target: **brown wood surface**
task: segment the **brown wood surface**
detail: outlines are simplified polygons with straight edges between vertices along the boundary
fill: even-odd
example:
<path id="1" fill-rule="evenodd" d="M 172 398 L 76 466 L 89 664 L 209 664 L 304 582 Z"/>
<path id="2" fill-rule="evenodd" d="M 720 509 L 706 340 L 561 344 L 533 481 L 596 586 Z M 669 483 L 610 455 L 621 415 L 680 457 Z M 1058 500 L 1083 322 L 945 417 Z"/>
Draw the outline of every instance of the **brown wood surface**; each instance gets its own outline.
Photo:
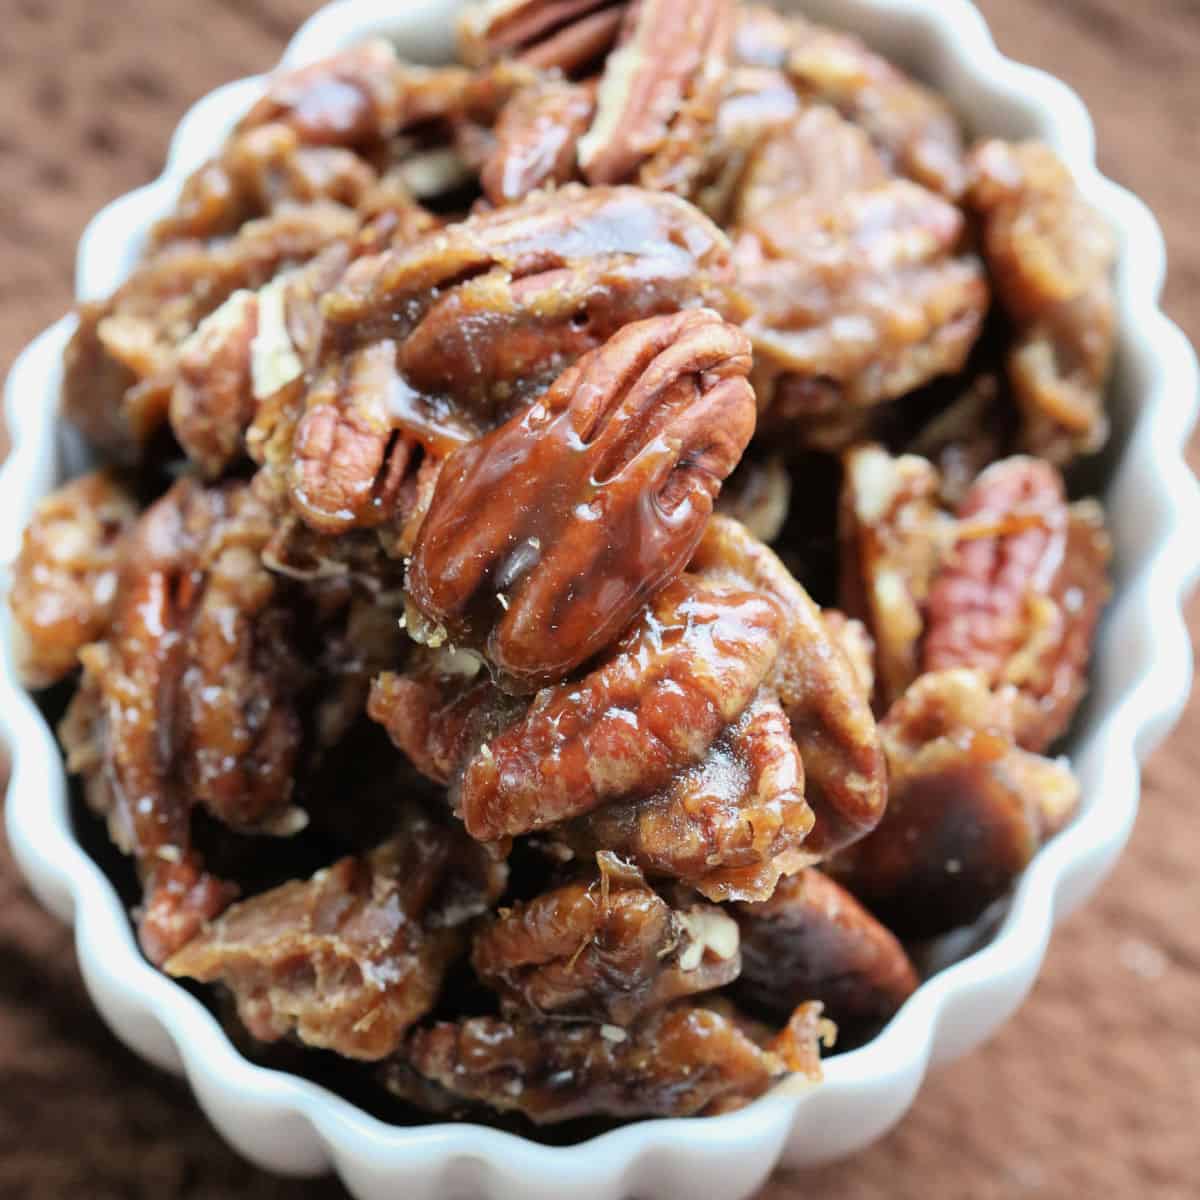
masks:
<path id="1" fill-rule="evenodd" d="M 1129 851 L 1101 895 L 1057 932 L 1040 982 L 1022 1011 L 988 1047 L 930 1078 L 902 1126 L 859 1159 L 811 1174 L 778 1174 L 762 1200 L 959 1197 L 1193 1197 L 1200 1194 L 1200 809 L 1200 700 L 1145 772 L 1143 811 Z M 303 0 L 0 0 L 0 370 L 28 338 L 69 306 L 74 243 L 87 217 L 106 200 L 156 175 L 175 120 L 196 97 L 226 79 L 270 67 L 289 32 L 315 5 Z M 93 1012 L 78 977 L 69 935 L 34 904 L 0 843 L 0 1199 L 256 1200 L 345 1196 L 334 1182 L 274 1180 L 244 1165 L 215 1137 L 182 1084 L 155 1073 L 118 1045 Z M 1166 308 L 1193 336 L 1200 331 L 1200 4 L 1195 0 L 984 0 L 982 5 L 1005 52 L 1058 73 L 1082 93 L 1097 120 L 1102 168 L 1143 195 L 1160 217 L 1172 252 Z"/>

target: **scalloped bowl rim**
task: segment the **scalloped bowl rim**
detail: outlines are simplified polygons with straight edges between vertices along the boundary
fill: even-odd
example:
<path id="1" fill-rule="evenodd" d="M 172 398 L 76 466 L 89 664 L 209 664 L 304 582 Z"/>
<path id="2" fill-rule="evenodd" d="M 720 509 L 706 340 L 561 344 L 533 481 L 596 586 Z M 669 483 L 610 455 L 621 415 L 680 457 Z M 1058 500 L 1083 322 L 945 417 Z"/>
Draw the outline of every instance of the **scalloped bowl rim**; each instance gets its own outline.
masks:
<path id="1" fill-rule="evenodd" d="M 1079 97 L 1056 78 L 1000 56 L 980 14 L 965 0 L 847 0 L 839 10 L 859 23 L 890 23 L 932 41 L 978 97 L 1023 112 L 1067 159 L 1086 196 L 1112 220 L 1122 244 L 1119 290 L 1122 341 L 1145 376 L 1133 430 L 1109 491 L 1136 498 L 1153 516 L 1106 621 L 1102 656 L 1112 660 L 1122 637 L 1142 653 L 1137 672 L 1089 730 L 1075 764 L 1089 781 L 1089 801 L 1077 820 L 1038 854 L 1019 882 L 1005 916 L 988 943 L 927 980 L 873 1043 L 826 1062 L 825 1083 L 811 1090 L 789 1081 L 740 1112 L 711 1119 L 662 1119 L 632 1123 L 569 1146 L 549 1146 L 485 1126 L 463 1123 L 400 1127 L 387 1124 L 307 1079 L 253 1065 L 235 1049 L 206 1007 L 142 959 L 115 889 L 73 836 L 62 764 L 52 733 L 15 676 L 8 627 L 0 659 L 0 725 L 13 757 L 7 809 L 10 842 L 37 895 L 60 917 L 75 921 L 77 950 L 89 989 L 122 1038 L 162 1066 L 185 1071 L 209 1114 L 242 1151 L 276 1169 L 310 1174 L 333 1163 L 367 1195 L 385 1177 L 447 1181 L 465 1163 L 464 1181 L 485 1188 L 576 1187 L 582 1196 L 616 1195 L 634 1179 L 676 1182 L 685 1156 L 710 1173 L 753 1146 L 759 1161 L 737 1175 L 730 1196 L 758 1183 L 791 1140 L 790 1160 L 806 1164 L 847 1152 L 881 1133 L 905 1111 L 930 1062 L 952 1058 L 992 1033 L 1019 1002 L 1035 977 L 1053 924 L 1098 884 L 1126 842 L 1138 805 L 1138 765 L 1176 721 L 1190 690 L 1192 658 L 1181 602 L 1200 571 L 1200 492 L 1182 454 L 1198 408 L 1196 359 L 1186 339 L 1158 308 L 1166 261 L 1161 232 L 1140 199 L 1098 174 L 1091 121 Z M 130 265 L 142 230 L 260 89 L 262 76 L 218 87 L 187 112 L 173 138 L 162 177 L 110 204 L 93 219 L 80 242 L 76 290 L 83 299 L 105 293 Z M 27 395 L 55 395 L 61 351 L 74 325 L 69 316 L 41 334 L 14 363 L 4 398 L 14 448 L 0 473 L 0 511 L 9 511 L 0 560 L 10 564 L 32 506 L 54 481 L 52 404 L 21 403 Z M 294 36 L 282 60 L 288 66 L 308 62 L 381 26 L 404 25 L 422 39 L 442 8 L 438 0 L 419 0 L 401 14 L 369 0 L 339 0 L 319 10 Z M 253 1130 L 239 1137 L 230 1108 L 278 1120 L 272 1148 L 258 1146 Z M 862 1136 L 831 1135 L 832 1124 L 866 1096 Z M 802 9 L 832 9 L 835 0 L 810 0 Z"/>

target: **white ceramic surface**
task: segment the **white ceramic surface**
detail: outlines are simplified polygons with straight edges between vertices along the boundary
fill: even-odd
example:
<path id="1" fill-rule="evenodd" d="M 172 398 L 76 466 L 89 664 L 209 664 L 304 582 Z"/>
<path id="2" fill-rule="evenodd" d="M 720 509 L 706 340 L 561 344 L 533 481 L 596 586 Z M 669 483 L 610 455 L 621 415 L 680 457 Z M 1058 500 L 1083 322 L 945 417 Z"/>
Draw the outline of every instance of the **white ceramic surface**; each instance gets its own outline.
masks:
<path id="1" fill-rule="evenodd" d="M 633 1124 L 572 1147 L 550 1148 L 473 1124 L 390 1127 L 306 1080 L 253 1066 L 238 1053 L 204 1006 L 141 959 L 118 895 L 72 835 L 62 763 L 51 732 L 14 678 L 7 620 L 0 664 L 0 726 L 13 758 L 6 819 L 12 847 L 34 890 L 49 909 L 75 925 L 79 965 L 98 1008 L 121 1039 L 152 1062 L 187 1075 L 206 1113 L 231 1143 L 256 1163 L 284 1173 L 311 1174 L 333 1167 L 362 1200 L 478 1195 L 515 1200 L 609 1200 L 628 1195 L 726 1200 L 752 1192 L 779 1159 L 802 1166 L 850 1154 L 877 1138 L 905 1112 L 930 1065 L 957 1057 L 994 1032 L 1021 1002 L 1039 970 L 1052 925 L 1096 888 L 1127 841 L 1137 806 L 1140 762 L 1161 739 L 1182 708 L 1190 685 L 1192 655 L 1180 605 L 1198 567 L 1200 493 L 1181 456 L 1197 407 L 1196 361 L 1186 340 L 1157 307 L 1165 266 L 1161 234 L 1142 202 L 1096 172 L 1090 121 L 1079 99 L 1061 82 L 999 55 L 979 14 L 964 0 L 801 0 L 794 7 L 858 32 L 947 92 L 975 131 L 1047 139 L 1069 163 L 1089 200 L 1107 215 L 1119 236 L 1120 346 L 1111 402 L 1122 443 L 1104 490 L 1116 543 L 1117 594 L 1098 644 L 1092 694 L 1070 749 L 1086 795 L 1081 815 L 1028 868 L 995 935 L 984 947 L 925 982 L 879 1039 L 828 1063 L 825 1084 L 796 1093 L 787 1085 L 739 1113 L 708 1120 L 664 1120 Z M 212 153 L 262 85 L 255 78 L 227 85 L 200 101 L 180 123 L 161 179 L 110 204 L 88 226 L 79 248 L 76 284 L 81 298 L 110 292 L 134 262 L 148 222 L 167 208 L 187 172 Z M 0 561 L 10 563 L 33 505 L 69 468 L 70 451 L 57 442 L 55 421 L 61 352 L 73 326 L 66 318 L 39 337 L 14 364 L 5 401 L 14 448 L 0 475 Z M 387 34 L 408 57 L 437 62 L 451 52 L 453 0 L 342 0 L 321 10 L 295 35 L 283 62 L 306 63 L 371 34 Z"/>

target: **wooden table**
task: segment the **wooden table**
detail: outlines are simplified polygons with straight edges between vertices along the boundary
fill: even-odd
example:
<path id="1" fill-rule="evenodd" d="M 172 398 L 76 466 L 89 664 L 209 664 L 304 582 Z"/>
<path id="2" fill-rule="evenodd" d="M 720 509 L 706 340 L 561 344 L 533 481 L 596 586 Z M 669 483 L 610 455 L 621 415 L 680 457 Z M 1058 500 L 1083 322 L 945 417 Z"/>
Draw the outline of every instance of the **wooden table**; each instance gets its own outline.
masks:
<path id="1" fill-rule="evenodd" d="M 988 1047 L 930 1079 L 900 1129 L 857 1160 L 808 1175 L 781 1174 L 763 1191 L 764 1200 L 937 1197 L 1193 1197 L 1200 1193 L 1200 869 L 1200 700 L 1146 770 L 1143 813 L 1129 851 L 1098 899 L 1059 930 L 1031 1001 Z M 315 6 L 307 0 L 6 0 L 0 22 L 0 367 L 70 303 L 73 248 L 83 223 L 105 200 L 157 175 L 170 129 L 189 103 L 219 82 L 271 66 L 291 29 Z M 334 1182 L 273 1180 L 244 1165 L 212 1134 L 187 1091 L 126 1053 L 102 1026 L 82 991 L 68 934 L 35 906 L 0 847 L 0 1198 L 255 1200 L 344 1196 Z M 1054 71 L 1078 88 L 1097 119 L 1103 170 L 1138 191 L 1158 212 L 1172 251 L 1166 308 L 1193 334 L 1200 331 L 1200 71 L 1200 5 L 1193 0 L 985 0 L 982 5 L 1005 52 Z"/>

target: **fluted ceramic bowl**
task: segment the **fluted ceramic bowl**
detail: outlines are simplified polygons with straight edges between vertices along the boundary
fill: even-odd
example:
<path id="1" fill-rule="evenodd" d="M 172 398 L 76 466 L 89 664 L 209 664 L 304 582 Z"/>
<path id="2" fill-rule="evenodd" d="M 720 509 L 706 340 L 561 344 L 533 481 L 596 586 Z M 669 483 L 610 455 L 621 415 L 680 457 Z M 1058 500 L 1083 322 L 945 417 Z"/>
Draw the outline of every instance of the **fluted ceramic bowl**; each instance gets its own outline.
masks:
<path id="1" fill-rule="evenodd" d="M 783 1085 L 740 1112 L 712 1119 L 643 1120 L 573 1145 L 556 1148 L 469 1123 L 392 1127 L 306 1079 L 252 1065 L 234 1048 L 208 1008 L 142 959 L 115 887 L 76 841 L 62 762 L 51 730 L 15 677 L 7 619 L 0 668 L 0 724 L 13 761 L 6 818 L 12 847 L 35 892 L 51 911 L 74 924 L 79 965 L 97 1007 L 122 1041 L 155 1064 L 186 1075 L 208 1117 L 237 1149 L 263 1167 L 300 1176 L 335 1169 L 354 1194 L 367 1200 L 464 1195 L 530 1200 L 609 1200 L 628 1195 L 729 1200 L 754 1190 L 778 1161 L 806 1166 L 851 1154 L 877 1138 L 904 1114 L 929 1067 L 964 1054 L 1010 1017 L 1035 980 L 1053 925 L 1083 901 L 1109 871 L 1128 838 L 1139 799 L 1139 764 L 1176 720 L 1189 691 L 1192 657 L 1180 603 L 1198 567 L 1200 495 L 1182 455 L 1197 407 L 1196 362 L 1185 337 L 1158 309 L 1165 264 L 1161 233 L 1141 201 L 1097 173 L 1090 119 L 1077 96 L 1057 79 L 1000 56 L 981 17 L 966 0 L 802 0 L 793 7 L 857 33 L 946 93 L 975 133 L 1044 138 L 1066 159 L 1088 200 L 1107 217 L 1119 238 L 1119 348 L 1111 391 L 1115 442 L 1099 479 L 1115 538 L 1116 593 L 1097 644 L 1091 694 L 1069 748 L 1085 796 L 1078 820 L 1040 852 L 1023 876 L 1001 921 L 960 960 L 928 978 L 874 1042 L 827 1062 L 825 1083 L 812 1090 Z M 110 204 L 89 225 L 79 245 L 76 286 L 81 299 L 106 295 L 135 263 L 149 224 L 169 209 L 185 175 L 216 151 L 234 122 L 262 91 L 259 77 L 225 85 L 199 102 L 179 124 L 162 178 Z M 25 523 L 39 498 L 80 466 L 56 434 L 61 355 L 74 325 L 68 317 L 45 332 L 19 358 L 7 383 L 6 409 L 14 448 L 0 475 L 0 557 L 11 563 Z M 406 58 L 438 63 L 452 55 L 453 0 L 342 0 L 320 10 L 294 37 L 282 62 L 296 67 L 374 34 L 390 37 Z"/>

